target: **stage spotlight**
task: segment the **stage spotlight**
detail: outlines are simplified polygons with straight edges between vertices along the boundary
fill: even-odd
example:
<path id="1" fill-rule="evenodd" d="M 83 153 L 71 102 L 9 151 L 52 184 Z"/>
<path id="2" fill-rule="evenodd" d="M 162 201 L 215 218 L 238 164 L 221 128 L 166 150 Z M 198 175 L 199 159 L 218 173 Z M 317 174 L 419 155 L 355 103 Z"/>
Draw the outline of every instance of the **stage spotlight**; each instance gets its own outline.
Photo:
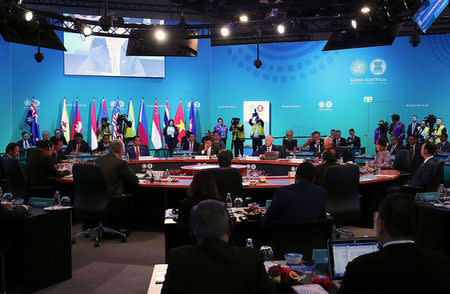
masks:
<path id="1" fill-rule="evenodd" d="M 279 24 L 277 27 L 277 29 L 278 33 L 283 34 L 285 33 L 285 26 L 283 24 Z"/>
<path id="2" fill-rule="evenodd" d="M 351 19 L 351 25 L 355 30 L 357 27 L 357 21 L 353 19 L 352 21 Z"/>
<path id="3" fill-rule="evenodd" d="M 239 17 L 240 21 L 240 22 L 245 23 L 249 21 L 247 20 L 249 20 L 247 15 L 244 14 Z"/>
<path id="4" fill-rule="evenodd" d="M 33 12 L 29 11 L 28 10 L 25 14 L 25 19 L 26 21 L 30 21 L 32 20 L 34 15 L 33 16 Z"/>
<path id="5" fill-rule="evenodd" d="M 229 36 L 230 32 L 229 28 L 225 26 L 226 27 L 222 27 L 220 33 L 221 31 L 221 35 L 225 37 Z"/>
<path id="6" fill-rule="evenodd" d="M 370 7 L 366 6 L 365 6 L 361 8 L 361 13 L 366 14 L 367 14 L 371 11 Z"/>
<path id="7" fill-rule="evenodd" d="M 83 35 L 88 36 L 92 34 L 92 29 L 88 26 L 86 25 L 84 26 L 82 31 Z"/>
<path id="8" fill-rule="evenodd" d="M 44 60 L 44 56 L 40 51 L 40 46 L 38 46 L 38 51 L 34 56 L 35 60 L 39 63 L 43 61 Z"/>
<path id="9" fill-rule="evenodd" d="M 157 29 L 155 32 L 155 38 L 160 41 L 162 41 L 166 39 L 166 33 L 165 31 L 161 29 Z"/>

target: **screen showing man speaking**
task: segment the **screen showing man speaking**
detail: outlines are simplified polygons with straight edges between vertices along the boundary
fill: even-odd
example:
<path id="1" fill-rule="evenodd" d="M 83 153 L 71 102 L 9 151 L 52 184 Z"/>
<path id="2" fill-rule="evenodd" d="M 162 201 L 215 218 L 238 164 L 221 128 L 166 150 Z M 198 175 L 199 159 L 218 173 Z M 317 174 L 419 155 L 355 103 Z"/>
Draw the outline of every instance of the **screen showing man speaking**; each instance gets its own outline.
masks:
<path id="1" fill-rule="evenodd" d="M 156 57 L 126 56 L 126 52 L 128 44 L 128 38 L 119 38 L 95 36 L 89 36 L 85 37 L 79 34 L 64 32 L 64 44 L 67 50 L 64 54 L 64 74 L 69 75 L 111 76 L 134 77 L 142 77 L 165 78 L 165 57 Z M 124 18 L 125 23 L 144 24 L 163 24 L 163 20 Z M 70 15 L 77 19 L 99 20 L 99 16 Z M 125 29 L 119 28 L 116 33 L 122 33 L 119 31 Z"/>

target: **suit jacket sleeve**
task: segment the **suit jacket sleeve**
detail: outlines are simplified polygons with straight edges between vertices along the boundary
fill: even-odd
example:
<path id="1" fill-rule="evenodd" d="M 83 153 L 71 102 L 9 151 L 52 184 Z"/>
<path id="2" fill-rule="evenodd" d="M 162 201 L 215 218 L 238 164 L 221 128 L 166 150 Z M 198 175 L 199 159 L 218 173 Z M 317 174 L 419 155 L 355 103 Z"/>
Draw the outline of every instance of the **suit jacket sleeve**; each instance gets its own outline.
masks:
<path id="1" fill-rule="evenodd" d="M 183 274 L 178 271 L 177 261 L 178 259 L 174 253 L 172 249 L 168 254 L 167 260 L 168 266 L 166 273 L 164 282 L 161 290 L 161 294 L 182 294 L 180 287 L 182 288 L 181 281 L 183 281 Z"/>
<path id="2" fill-rule="evenodd" d="M 23 207 L 22 206 L 14 207 L 12 211 L 9 210 L 2 205 L 0 205 L 0 222 L 1 224 L 5 224 L 11 221 L 12 221 L 16 218 L 20 218 L 26 215 L 27 213 L 26 209 Z"/>
<path id="3" fill-rule="evenodd" d="M 128 188 L 134 189 L 139 183 L 139 179 L 138 178 L 129 167 L 126 161 L 122 161 L 120 167 L 120 174 Z"/>
<path id="4" fill-rule="evenodd" d="M 255 156 L 259 156 L 264 153 L 263 152 L 262 148 L 264 147 L 261 147 L 259 148 L 251 155 Z"/>
<path id="5" fill-rule="evenodd" d="M 255 291 L 255 293 L 259 293 L 276 294 L 277 292 L 265 269 L 264 262 L 262 255 L 258 253 L 257 256 L 256 272 L 256 276 L 257 280 L 256 280 L 254 285 L 258 287 L 259 289 Z"/>
<path id="6" fill-rule="evenodd" d="M 435 169 L 435 165 L 427 162 L 429 164 L 425 164 L 420 167 L 419 168 L 414 175 L 411 180 L 410 183 L 411 186 L 424 186 L 430 182 L 433 176 L 434 171 Z"/>
<path id="7" fill-rule="evenodd" d="M 365 284 L 364 279 L 364 275 L 361 270 L 358 270 L 358 266 L 353 262 L 350 262 L 347 266 L 343 281 L 340 288 L 338 292 L 339 294 L 360 293 L 365 293 L 369 285 Z"/>

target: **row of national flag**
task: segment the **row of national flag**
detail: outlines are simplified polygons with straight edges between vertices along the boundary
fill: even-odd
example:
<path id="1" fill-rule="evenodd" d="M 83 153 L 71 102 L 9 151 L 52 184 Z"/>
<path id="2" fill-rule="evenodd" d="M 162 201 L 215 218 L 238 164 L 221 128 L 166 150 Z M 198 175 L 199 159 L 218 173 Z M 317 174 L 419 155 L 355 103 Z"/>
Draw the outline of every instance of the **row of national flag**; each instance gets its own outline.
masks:
<path id="1" fill-rule="evenodd" d="M 149 146 L 148 135 L 148 129 L 145 109 L 144 98 L 142 98 L 139 111 L 138 124 L 136 128 L 134 111 L 132 101 L 130 98 L 128 113 L 128 120 L 132 122 L 132 128 L 125 128 L 124 138 L 132 137 L 136 134 L 141 137 L 141 144 Z M 75 133 L 83 133 L 83 128 L 78 101 L 76 98 L 75 108 L 72 126 L 70 132 L 68 111 L 67 113 L 66 99 L 64 98 L 60 125 L 61 131 L 67 142 L 73 139 Z M 161 130 L 159 110 L 156 98 L 155 100 L 150 139 L 155 149 L 159 149 L 163 147 L 163 131 L 169 123 L 170 116 L 168 100 L 166 98 L 163 123 L 163 127 Z M 94 151 L 98 146 L 99 139 L 97 136 L 97 131 L 101 126 L 101 122 L 103 118 L 108 118 L 106 103 L 103 97 L 99 119 L 98 122 L 96 116 L 95 97 L 92 102 L 91 117 L 91 127 L 90 131 L 91 147 Z M 37 110 L 34 99 L 33 99 L 25 121 L 30 127 L 31 137 L 34 143 L 41 139 Z M 186 130 L 184 118 L 182 100 L 180 99 L 174 120 L 174 125 L 179 129 L 178 142 L 185 136 L 185 130 Z M 117 120 L 120 113 L 120 104 L 118 98 L 114 105 L 111 123 L 112 127 L 112 139 L 116 139 L 121 138 L 121 134 L 119 134 Z M 196 135 L 196 128 L 194 108 L 194 103 L 191 99 L 188 130 Z"/>

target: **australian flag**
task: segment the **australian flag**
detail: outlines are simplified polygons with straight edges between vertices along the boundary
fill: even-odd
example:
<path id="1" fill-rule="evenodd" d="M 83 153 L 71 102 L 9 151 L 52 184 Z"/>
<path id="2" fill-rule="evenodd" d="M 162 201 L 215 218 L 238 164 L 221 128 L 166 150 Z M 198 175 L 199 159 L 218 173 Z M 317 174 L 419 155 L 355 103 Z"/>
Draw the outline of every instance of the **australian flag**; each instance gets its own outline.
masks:
<path id="1" fill-rule="evenodd" d="M 30 126 L 31 139 L 34 144 L 39 140 L 41 140 L 40 130 L 39 127 L 38 116 L 37 111 L 34 100 L 33 100 L 29 109 L 25 122 L 27 124 Z"/>

